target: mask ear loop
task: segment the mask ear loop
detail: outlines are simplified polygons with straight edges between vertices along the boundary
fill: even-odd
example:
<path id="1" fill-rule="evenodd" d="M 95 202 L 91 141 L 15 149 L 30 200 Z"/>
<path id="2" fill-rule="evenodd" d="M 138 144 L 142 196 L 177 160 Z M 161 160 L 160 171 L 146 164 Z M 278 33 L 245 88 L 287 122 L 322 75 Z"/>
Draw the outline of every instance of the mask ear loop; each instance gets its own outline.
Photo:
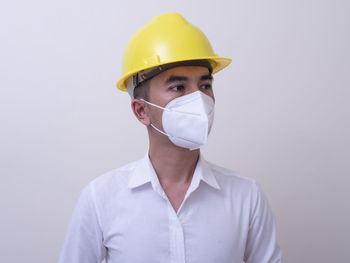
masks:
<path id="1" fill-rule="evenodd" d="M 150 105 L 163 110 L 170 112 L 174 112 L 186 114 L 197 116 L 200 116 L 200 114 L 188 112 L 186 112 L 175 110 L 170 109 L 166 108 L 160 106 L 147 101 L 143 99 L 139 99 L 142 101 Z M 196 99 L 198 99 L 197 97 Z"/>
<path id="2" fill-rule="evenodd" d="M 147 101 L 143 99 L 139 99 L 142 101 L 150 105 L 163 110 L 172 111 L 168 109 L 160 106 Z"/>
<path id="3" fill-rule="evenodd" d="M 164 108 L 160 106 L 149 102 L 143 99 L 140 100 L 150 105 L 163 110 L 168 110 L 169 112 L 169 109 Z M 172 136 L 162 131 L 151 123 L 150 125 L 157 131 L 162 134 L 168 137 L 172 137 Z"/>
<path id="4" fill-rule="evenodd" d="M 151 126 L 152 127 L 157 131 L 162 134 L 168 137 L 172 137 L 172 136 L 162 131 L 152 124 L 150 124 Z"/>

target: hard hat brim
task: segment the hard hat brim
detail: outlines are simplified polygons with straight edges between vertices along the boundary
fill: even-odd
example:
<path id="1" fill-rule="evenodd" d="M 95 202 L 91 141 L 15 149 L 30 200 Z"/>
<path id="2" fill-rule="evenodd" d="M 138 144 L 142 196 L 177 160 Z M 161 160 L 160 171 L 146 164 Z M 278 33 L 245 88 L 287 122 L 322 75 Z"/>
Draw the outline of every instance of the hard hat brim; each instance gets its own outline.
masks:
<path id="1" fill-rule="evenodd" d="M 199 57 L 183 60 L 180 61 L 200 60 L 209 60 L 212 66 L 213 71 L 212 74 L 214 74 L 228 66 L 232 61 L 230 58 L 213 56 L 214 57 Z M 138 72 L 149 68 L 147 67 L 143 67 L 145 68 L 140 68 L 131 72 L 128 72 L 121 77 L 118 81 L 116 85 L 119 90 L 127 92 L 126 80 L 130 77 Z M 159 66 L 167 64 L 177 62 L 181 62 L 179 61 L 168 61 L 166 62 L 158 64 L 154 66 Z"/>

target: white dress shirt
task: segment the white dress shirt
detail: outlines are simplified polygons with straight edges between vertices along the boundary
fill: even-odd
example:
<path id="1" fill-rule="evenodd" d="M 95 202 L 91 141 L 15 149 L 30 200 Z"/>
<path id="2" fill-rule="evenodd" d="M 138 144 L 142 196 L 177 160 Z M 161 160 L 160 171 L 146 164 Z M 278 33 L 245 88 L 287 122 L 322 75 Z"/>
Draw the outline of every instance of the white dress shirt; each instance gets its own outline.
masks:
<path id="1" fill-rule="evenodd" d="M 105 258 L 107 263 L 262 263 L 282 262 L 280 249 L 277 243 L 274 220 L 266 199 L 259 187 L 253 180 L 205 161 L 201 155 L 199 159 L 190 186 L 180 207 L 176 213 L 161 186 L 147 153 L 145 158 L 105 174 L 92 181 L 83 191 L 73 214 L 60 258 L 60 263 L 99 263 Z"/>

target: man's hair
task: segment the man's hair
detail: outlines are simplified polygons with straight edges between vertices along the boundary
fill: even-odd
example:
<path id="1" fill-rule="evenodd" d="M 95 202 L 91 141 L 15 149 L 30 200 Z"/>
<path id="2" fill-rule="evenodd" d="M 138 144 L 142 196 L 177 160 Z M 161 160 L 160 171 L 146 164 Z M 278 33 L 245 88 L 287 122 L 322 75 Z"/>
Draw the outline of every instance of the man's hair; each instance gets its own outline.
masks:
<path id="1" fill-rule="evenodd" d="M 150 83 L 151 79 L 148 79 L 148 80 L 141 82 L 138 86 L 134 88 L 133 93 L 133 97 L 136 99 L 141 99 L 141 98 L 147 101 L 149 100 L 149 95 Z"/>

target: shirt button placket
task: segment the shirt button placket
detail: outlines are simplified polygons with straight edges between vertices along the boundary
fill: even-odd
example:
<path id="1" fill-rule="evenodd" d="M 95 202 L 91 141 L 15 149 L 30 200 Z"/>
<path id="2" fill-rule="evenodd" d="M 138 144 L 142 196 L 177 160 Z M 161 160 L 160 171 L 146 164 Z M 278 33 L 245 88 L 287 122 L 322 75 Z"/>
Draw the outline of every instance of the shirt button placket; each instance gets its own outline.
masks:
<path id="1" fill-rule="evenodd" d="M 178 217 L 170 203 L 169 201 L 168 204 L 168 209 L 169 225 L 170 257 L 170 263 L 185 263 L 185 252 L 184 235 L 182 226 L 180 221 Z"/>

